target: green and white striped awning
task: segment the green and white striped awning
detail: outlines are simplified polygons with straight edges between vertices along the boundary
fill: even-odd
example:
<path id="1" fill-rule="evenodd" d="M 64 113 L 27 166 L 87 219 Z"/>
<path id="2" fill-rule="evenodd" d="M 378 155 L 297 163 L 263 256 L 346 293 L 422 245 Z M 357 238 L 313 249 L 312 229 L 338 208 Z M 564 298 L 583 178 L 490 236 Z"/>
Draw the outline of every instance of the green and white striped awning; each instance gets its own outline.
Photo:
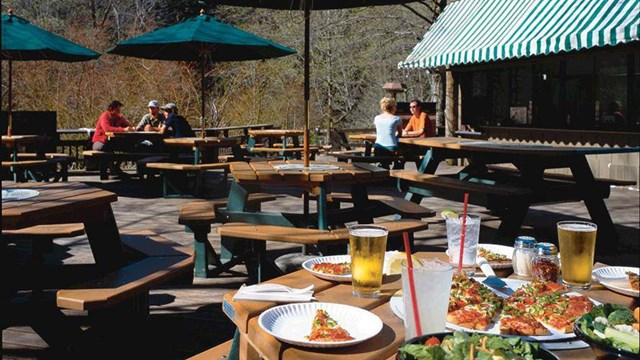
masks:
<path id="1" fill-rule="evenodd" d="M 640 32 L 640 0 L 460 0 L 447 6 L 432 26 L 406 59 L 398 64 L 398 68 L 436 68 L 442 66 L 478 63 L 551 54 L 638 41 Z"/>

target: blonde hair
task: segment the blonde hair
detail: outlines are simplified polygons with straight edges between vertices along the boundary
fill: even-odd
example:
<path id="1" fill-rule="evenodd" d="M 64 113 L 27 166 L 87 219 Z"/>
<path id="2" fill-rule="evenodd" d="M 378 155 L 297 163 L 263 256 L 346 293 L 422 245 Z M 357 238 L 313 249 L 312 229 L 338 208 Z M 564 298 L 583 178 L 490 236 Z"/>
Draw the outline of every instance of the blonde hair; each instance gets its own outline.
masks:
<path id="1" fill-rule="evenodd" d="M 397 104 L 395 100 L 392 98 L 387 97 L 383 97 L 380 101 L 380 107 L 382 111 L 390 112 L 394 112 L 392 110 L 397 108 Z"/>

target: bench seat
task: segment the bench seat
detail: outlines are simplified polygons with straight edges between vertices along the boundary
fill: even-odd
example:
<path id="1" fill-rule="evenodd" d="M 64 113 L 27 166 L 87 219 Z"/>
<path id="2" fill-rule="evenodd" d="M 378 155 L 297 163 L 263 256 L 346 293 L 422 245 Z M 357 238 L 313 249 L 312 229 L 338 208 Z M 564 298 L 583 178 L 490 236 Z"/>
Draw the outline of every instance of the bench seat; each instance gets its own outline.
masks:
<path id="1" fill-rule="evenodd" d="M 116 152 L 92 150 L 86 150 L 82 153 L 85 160 L 93 160 L 97 161 L 100 172 L 100 180 L 107 180 L 108 178 L 107 170 L 112 162 L 127 161 L 137 161 L 149 157 L 155 157 L 157 156 L 168 157 L 169 153 L 155 153 L 121 152 Z"/>
<path id="2" fill-rule="evenodd" d="M 223 169 L 224 173 L 222 177 L 222 185 L 226 192 L 229 163 L 217 163 L 189 164 L 165 162 L 150 162 L 145 165 L 145 169 L 150 169 L 157 170 L 161 173 L 163 182 L 163 197 L 169 197 L 198 196 L 200 187 L 201 173 L 208 170 Z"/>
<path id="3" fill-rule="evenodd" d="M 155 234 L 149 232 L 139 233 L 123 233 L 122 239 L 125 247 L 138 252 L 145 257 L 123 267 L 100 278 L 87 281 L 67 289 L 58 290 L 56 295 L 58 307 L 66 309 L 85 311 L 99 310 L 119 306 L 128 301 L 145 305 L 142 311 L 148 315 L 148 293 L 150 289 L 191 273 L 194 261 L 193 256 L 189 250 Z"/>
<path id="4" fill-rule="evenodd" d="M 595 178 L 595 182 L 598 184 L 620 186 L 631 186 L 636 185 L 636 181 L 632 180 L 611 179 L 607 178 Z M 487 169 L 494 172 L 517 176 L 521 175 L 519 170 L 515 168 L 511 167 L 502 166 L 496 165 L 487 165 Z M 573 175 L 569 174 L 565 174 L 545 172 L 544 174 L 544 178 L 547 179 L 566 181 L 574 182 Z"/>
<path id="5" fill-rule="evenodd" d="M 384 208 L 383 212 L 387 215 L 387 213 L 392 213 L 400 215 L 403 218 L 407 218 L 418 219 L 435 216 L 436 212 L 433 210 L 425 207 L 403 198 L 396 197 L 389 195 L 374 195 L 368 195 L 368 199 L 379 207 Z M 354 203 L 351 194 L 347 193 L 332 193 L 328 195 L 328 201 L 335 203 Z"/>
<path id="6" fill-rule="evenodd" d="M 2 236 L 4 240 L 33 239 L 50 239 L 79 236 L 84 234 L 84 225 L 81 223 L 75 223 L 71 224 L 59 224 L 41 225 L 15 230 L 2 230 Z"/>
<path id="7" fill-rule="evenodd" d="M 251 282 L 260 282 L 266 280 L 269 271 L 274 275 L 282 275 L 277 266 L 266 260 L 266 241 L 303 245 L 316 245 L 323 247 L 338 244 L 347 244 L 349 240 L 349 230 L 345 228 L 330 230 L 323 230 L 272 225 L 261 225 L 242 223 L 226 223 L 217 228 L 222 241 L 233 241 L 244 250 L 244 253 L 235 255 L 235 260 L 244 262 Z M 401 219 L 399 220 L 380 222 L 376 224 L 387 228 L 389 240 L 392 238 L 397 239 L 404 233 L 408 233 L 412 243 L 414 232 L 428 229 L 428 224 L 419 220 L 411 219 Z"/>
<path id="8" fill-rule="evenodd" d="M 232 261 L 223 264 L 218 254 L 212 246 L 208 239 L 208 235 L 211 231 L 211 225 L 217 222 L 222 222 L 217 217 L 216 212 L 218 208 L 227 206 L 227 198 L 207 201 L 197 201 L 184 203 L 180 208 L 178 223 L 185 226 L 187 232 L 192 232 L 194 237 L 195 266 L 194 271 L 196 277 L 213 277 L 228 270 L 236 264 Z M 254 193 L 248 195 L 247 204 L 247 210 L 256 211 L 260 211 L 262 202 L 275 201 L 277 196 L 270 194 Z"/>

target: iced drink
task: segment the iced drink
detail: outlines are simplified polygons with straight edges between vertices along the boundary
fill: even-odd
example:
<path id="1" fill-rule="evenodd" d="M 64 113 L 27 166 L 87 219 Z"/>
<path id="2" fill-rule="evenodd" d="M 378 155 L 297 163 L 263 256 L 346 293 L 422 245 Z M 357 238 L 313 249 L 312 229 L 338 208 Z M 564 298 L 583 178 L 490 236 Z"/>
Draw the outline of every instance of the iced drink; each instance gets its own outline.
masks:
<path id="1" fill-rule="evenodd" d="M 475 272 L 477 251 L 479 239 L 480 225 L 480 217 L 477 215 L 467 215 L 465 227 L 465 239 L 463 253 L 462 269 L 468 276 L 473 276 Z M 446 217 L 446 226 L 448 245 L 449 262 L 457 268 L 459 262 L 461 238 L 462 220 L 462 214 L 455 217 Z"/>
<path id="2" fill-rule="evenodd" d="M 356 225 L 349 228 L 349 232 L 351 259 L 351 266 L 353 290 L 354 295 L 362 297 L 379 297 L 382 280 L 382 274 L 388 233 L 386 228 L 380 226 L 370 225 Z"/>
<path id="3" fill-rule="evenodd" d="M 435 259 L 430 260 L 416 261 L 413 264 L 414 267 L 412 271 L 417 298 L 416 299 L 421 329 L 423 334 L 433 333 L 445 331 L 446 316 L 447 312 L 454 268 L 452 265 Z M 402 274 L 404 311 L 405 340 L 418 336 L 416 330 L 408 278 L 408 267 L 403 263 Z"/>
<path id="4" fill-rule="evenodd" d="M 564 284 L 574 288 L 585 289 L 589 289 L 591 281 L 597 230 L 597 225 L 589 222 L 575 221 L 564 221 L 557 224 L 558 236 L 561 258 L 562 278 Z"/>

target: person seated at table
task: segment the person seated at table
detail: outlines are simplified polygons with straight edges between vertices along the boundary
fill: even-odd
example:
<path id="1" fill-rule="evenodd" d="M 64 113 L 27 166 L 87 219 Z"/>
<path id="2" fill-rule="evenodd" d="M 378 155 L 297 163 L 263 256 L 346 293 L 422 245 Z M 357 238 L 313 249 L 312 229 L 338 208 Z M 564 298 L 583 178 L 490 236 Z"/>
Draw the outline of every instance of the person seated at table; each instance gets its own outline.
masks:
<path id="1" fill-rule="evenodd" d="M 436 136 L 435 127 L 435 122 L 430 119 L 427 113 L 423 111 L 421 107 L 422 105 L 421 101 L 416 99 L 412 99 L 409 104 L 409 108 L 412 115 L 406 126 L 402 132 L 402 137 L 418 137 L 422 138 L 427 137 L 432 137 Z"/>
<path id="2" fill-rule="evenodd" d="M 380 102 L 380 106 L 382 113 L 378 115 L 374 118 L 374 122 L 376 129 L 376 140 L 374 144 L 374 150 L 375 156 L 392 157 L 397 156 L 398 148 L 398 144 L 397 137 L 402 133 L 401 120 L 399 116 L 395 115 L 397 104 L 395 100 L 391 98 L 383 97 Z M 381 165 L 385 168 L 389 169 L 389 162 L 382 162 Z M 394 168 L 398 168 L 399 163 L 394 164 Z"/>
<path id="3" fill-rule="evenodd" d="M 164 114 L 160 112 L 160 103 L 156 100 L 151 100 L 148 104 L 148 108 L 149 112 L 142 117 L 136 128 L 136 131 L 153 131 L 158 132 L 161 126 L 166 120 Z"/>
<path id="4" fill-rule="evenodd" d="M 165 123 L 160 128 L 159 132 L 163 134 L 168 132 L 171 136 L 175 138 L 186 137 L 191 137 L 196 136 L 187 120 L 182 116 L 178 114 L 178 109 L 175 103 L 168 103 L 160 108 L 164 111 L 166 119 Z"/>
<path id="5" fill-rule="evenodd" d="M 107 110 L 100 115 L 96 125 L 95 133 L 92 138 L 93 143 L 92 148 L 93 150 L 102 151 L 108 151 L 106 132 L 128 132 L 135 131 L 135 128 L 129 124 L 121 113 L 122 103 L 114 99 L 108 106 Z"/>

